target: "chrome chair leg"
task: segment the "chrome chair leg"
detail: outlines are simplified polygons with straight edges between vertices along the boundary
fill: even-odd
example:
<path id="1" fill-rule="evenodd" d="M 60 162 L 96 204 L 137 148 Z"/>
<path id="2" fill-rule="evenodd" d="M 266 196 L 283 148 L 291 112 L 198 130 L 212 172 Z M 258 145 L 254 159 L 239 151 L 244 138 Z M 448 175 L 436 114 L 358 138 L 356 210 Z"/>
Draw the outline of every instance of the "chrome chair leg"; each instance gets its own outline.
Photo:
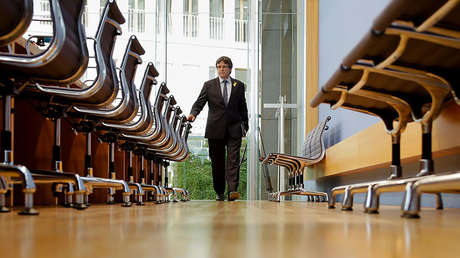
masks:
<path id="1" fill-rule="evenodd" d="M 132 205 L 132 203 L 130 201 L 130 193 L 123 192 L 123 202 L 122 207 L 131 207 Z"/>
<path id="2" fill-rule="evenodd" d="M 8 185 L 5 178 L 2 176 L 0 176 L 0 213 L 3 213 L 11 211 L 6 206 L 6 194 L 8 190 Z"/>
<path id="3" fill-rule="evenodd" d="M 122 207 L 129 207 L 133 204 L 130 201 L 131 190 L 127 182 L 120 180 L 101 178 L 88 176 L 86 177 L 80 177 L 83 182 L 88 190 L 87 195 L 91 193 L 93 188 L 101 188 L 108 189 L 115 188 L 121 190 L 123 190 L 123 202 Z M 110 194 L 110 189 L 109 192 Z"/>
<path id="4" fill-rule="evenodd" d="M 57 198 L 59 193 L 64 193 L 64 207 L 71 208 L 73 207 L 73 200 L 74 188 L 72 183 L 53 183 L 53 192 L 55 196 L 55 198 Z"/>
<path id="5" fill-rule="evenodd" d="M 170 195 L 172 199 L 171 201 L 174 202 L 178 202 L 177 197 L 178 193 L 177 193 L 176 189 L 172 188 L 168 188 L 168 195 L 170 191 L 171 193 Z"/>
<path id="6" fill-rule="evenodd" d="M 38 211 L 33 208 L 33 196 L 34 192 L 24 191 L 25 197 L 25 205 L 24 209 L 17 213 L 20 215 L 38 215 L 39 213 Z"/>
<path id="7" fill-rule="evenodd" d="M 417 187 L 414 187 L 415 182 L 411 182 L 407 184 L 406 183 L 406 187 L 404 196 L 401 209 L 402 209 L 402 215 L 400 216 L 407 218 L 419 218 L 421 196 L 421 192 L 418 192 L 418 191 Z"/>
<path id="8" fill-rule="evenodd" d="M 328 208 L 330 209 L 334 209 L 335 207 L 336 200 L 336 196 L 339 194 L 344 194 L 347 187 L 348 186 L 339 186 L 332 188 L 329 194 L 328 199 Z"/>
<path id="9" fill-rule="evenodd" d="M 107 200 L 106 204 L 111 205 L 115 204 L 115 200 L 114 196 L 115 194 L 115 190 L 112 188 L 108 188 L 107 199 Z"/>
<path id="10" fill-rule="evenodd" d="M 436 193 L 436 209 L 441 210 L 443 209 L 443 204 L 442 197 L 440 193 Z"/>
<path id="11" fill-rule="evenodd" d="M 136 201 L 136 205 L 141 206 L 145 205 L 143 201 L 143 197 L 144 193 L 143 189 L 140 183 L 130 182 L 128 183 L 131 189 L 132 186 L 133 190 L 134 197 Z"/>
<path id="12" fill-rule="evenodd" d="M 154 200 L 154 201 L 156 204 L 160 204 L 162 203 L 161 200 L 161 192 L 160 188 L 156 185 L 152 185 L 155 187 Z"/>
<path id="13" fill-rule="evenodd" d="M 137 195 L 137 200 L 136 205 L 140 206 L 144 206 L 145 204 L 143 201 L 143 195 Z"/>
<path id="14" fill-rule="evenodd" d="M 377 194 L 375 190 L 374 185 L 369 185 L 367 191 L 366 199 L 364 205 L 364 212 L 367 213 L 372 214 L 376 214 L 378 213 L 379 205 L 379 194 Z"/>
<path id="15" fill-rule="evenodd" d="M 85 191 L 78 191 L 76 192 L 75 193 L 75 201 L 74 208 L 78 210 L 83 210 L 87 208 L 89 206 L 86 206 L 85 201 Z"/>
<path id="16" fill-rule="evenodd" d="M 25 205 L 24 209 L 17 214 L 24 215 L 37 215 L 40 213 L 33 208 L 33 195 L 36 189 L 35 184 L 30 171 L 24 166 L 20 165 L 13 165 L 6 163 L 0 163 L 0 171 L 2 175 L 9 176 L 15 176 L 15 177 L 19 176 L 24 183 L 23 191 L 25 195 Z"/>
<path id="17" fill-rule="evenodd" d="M 69 183 L 68 186 L 68 190 L 65 190 L 64 193 L 64 207 L 68 207 L 70 208 L 74 207 L 73 199 L 74 191 L 72 184 L 73 183 Z"/>
<path id="18" fill-rule="evenodd" d="M 426 175 L 428 176 L 417 177 L 402 179 L 381 181 L 374 184 L 369 184 L 368 192 L 366 198 L 364 209 L 366 213 L 374 214 L 378 213 L 379 205 L 379 201 L 380 195 L 384 192 L 394 192 L 403 191 L 407 189 L 407 185 L 422 180 L 429 178 L 436 177 L 433 175 Z M 437 202 L 439 207 L 442 207 L 442 201 L 439 196 L 437 196 L 439 200 Z"/>
<path id="19" fill-rule="evenodd" d="M 442 175 L 436 176 L 430 176 L 418 181 L 409 183 L 406 185 L 404 199 L 402 205 L 402 217 L 411 218 L 419 218 L 421 194 L 424 193 L 431 193 L 436 194 L 437 199 L 436 204 L 438 209 L 442 209 L 443 205 L 442 200 L 440 193 L 443 192 L 458 193 L 460 189 L 460 173 L 455 173 L 453 174 Z"/>
<path id="20" fill-rule="evenodd" d="M 342 203 L 342 210 L 345 211 L 350 211 L 352 210 L 353 202 L 353 196 L 351 193 L 351 186 L 350 185 L 346 186 Z"/>
<path id="21" fill-rule="evenodd" d="M 84 203 L 88 208 L 91 204 L 89 202 L 89 194 L 91 193 L 88 192 L 84 194 Z"/>
<path id="22" fill-rule="evenodd" d="M 3 213 L 11 211 L 6 207 L 6 200 L 5 196 L 6 192 L 4 193 L 0 193 L 0 213 Z"/>

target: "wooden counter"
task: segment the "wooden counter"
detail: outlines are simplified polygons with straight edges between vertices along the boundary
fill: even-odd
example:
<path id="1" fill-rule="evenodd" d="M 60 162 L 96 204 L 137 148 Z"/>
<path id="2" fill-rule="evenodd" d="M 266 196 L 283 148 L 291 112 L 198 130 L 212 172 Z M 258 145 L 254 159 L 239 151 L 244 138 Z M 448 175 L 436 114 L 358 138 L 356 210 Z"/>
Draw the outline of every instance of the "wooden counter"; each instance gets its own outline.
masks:
<path id="1" fill-rule="evenodd" d="M 325 176 L 365 172 L 370 170 L 389 166 L 391 161 L 391 140 L 390 136 L 386 134 L 383 123 L 380 122 L 346 139 L 327 149 L 325 161 L 313 169 L 318 175 Z M 460 152 L 460 119 L 460 107 L 454 103 L 450 103 L 433 123 L 432 142 L 433 157 L 440 157 L 448 155 L 458 155 Z M 419 123 L 412 122 L 408 124 L 407 128 L 401 137 L 401 154 L 402 164 L 413 162 L 419 159 L 421 155 L 421 127 Z"/>

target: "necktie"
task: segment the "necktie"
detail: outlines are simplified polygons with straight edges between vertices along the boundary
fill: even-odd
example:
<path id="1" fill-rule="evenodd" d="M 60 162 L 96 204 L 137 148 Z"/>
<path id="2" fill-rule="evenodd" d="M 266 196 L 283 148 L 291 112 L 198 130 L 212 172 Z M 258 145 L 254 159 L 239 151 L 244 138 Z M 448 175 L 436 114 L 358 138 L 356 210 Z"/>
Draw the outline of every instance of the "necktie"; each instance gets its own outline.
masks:
<path id="1" fill-rule="evenodd" d="M 228 104 L 228 93 L 226 85 L 227 84 L 227 80 L 224 80 L 223 82 L 224 84 L 223 93 L 224 103 L 226 107 Z"/>

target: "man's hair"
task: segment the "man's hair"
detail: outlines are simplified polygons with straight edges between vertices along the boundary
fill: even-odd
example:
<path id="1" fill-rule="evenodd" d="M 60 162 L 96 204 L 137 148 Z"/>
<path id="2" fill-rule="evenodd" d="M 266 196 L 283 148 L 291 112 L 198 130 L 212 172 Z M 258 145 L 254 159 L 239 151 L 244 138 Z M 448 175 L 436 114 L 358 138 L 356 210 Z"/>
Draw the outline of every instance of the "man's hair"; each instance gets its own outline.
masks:
<path id="1" fill-rule="evenodd" d="M 216 66 L 221 62 L 222 62 L 227 65 L 228 65 L 231 70 L 233 66 L 231 59 L 229 57 L 225 56 L 222 56 L 218 58 L 216 62 Z"/>

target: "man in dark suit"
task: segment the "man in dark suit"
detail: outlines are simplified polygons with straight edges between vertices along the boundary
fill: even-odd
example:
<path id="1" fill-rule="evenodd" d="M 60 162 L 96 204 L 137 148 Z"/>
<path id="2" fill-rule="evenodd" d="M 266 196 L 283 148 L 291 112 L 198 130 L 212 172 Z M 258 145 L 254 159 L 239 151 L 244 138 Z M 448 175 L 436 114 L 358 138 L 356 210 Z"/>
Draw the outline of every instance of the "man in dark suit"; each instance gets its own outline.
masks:
<path id="1" fill-rule="evenodd" d="M 219 202 L 224 200 L 225 182 L 227 182 L 228 188 L 228 200 L 232 201 L 241 197 L 237 191 L 239 180 L 239 174 L 240 150 L 242 139 L 245 135 L 248 128 L 248 117 L 247 106 L 245 96 L 245 86 L 242 82 L 230 77 L 233 65 L 231 59 L 224 55 L 216 60 L 216 66 L 218 73 L 218 77 L 205 82 L 201 91 L 195 103 L 193 105 L 188 120 L 194 121 L 207 102 L 209 109 L 205 133 L 209 146 L 209 154 L 212 165 L 213 185 Z M 225 150 L 227 147 L 227 164 L 225 164 Z"/>

